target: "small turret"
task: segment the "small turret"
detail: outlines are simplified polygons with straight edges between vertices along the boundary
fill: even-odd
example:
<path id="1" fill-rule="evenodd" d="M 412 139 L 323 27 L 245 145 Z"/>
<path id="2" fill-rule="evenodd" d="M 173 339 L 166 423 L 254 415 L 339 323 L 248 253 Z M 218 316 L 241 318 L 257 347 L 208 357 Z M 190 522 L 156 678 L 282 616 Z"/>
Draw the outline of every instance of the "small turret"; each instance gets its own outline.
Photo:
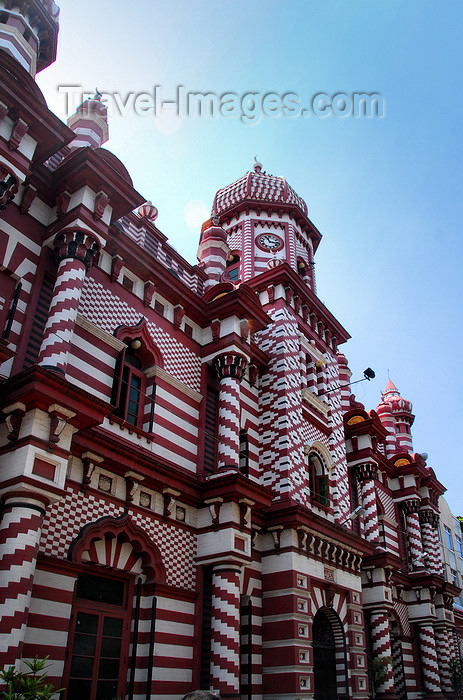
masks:
<path id="1" fill-rule="evenodd" d="M 221 281 L 226 268 L 227 260 L 230 253 L 230 249 L 227 242 L 227 233 L 213 220 L 210 226 L 206 227 L 202 232 L 197 255 L 200 265 L 207 274 L 207 279 L 204 286 L 205 290 Z"/>
<path id="2" fill-rule="evenodd" d="M 29 0 L 23 3 L 0 0 L 0 47 L 11 55 L 34 77 L 36 73 L 42 70 L 55 61 L 57 44 L 59 9 L 56 3 L 52 0 Z"/>
<path id="3" fill-rule="evenodd" d="M 412 413 L 412 403 L 402 397 L 393 382 L 389 379 L 385 390 L 382 394 L 382 401 L 377 407 L 377 412 L 384 426 L 387 428 L 392 436 L 386 440 L 388 457 L 398 452 L 413 453 L 413 446 L 411 432 L 411 427 L 414 421 L 414 416 Z"/>
<path id="4" fill-rule="evenodd" d="M 85 100 L 77 109 L 75 114 L 71 115 L 67 121 L 68 126 L 76 133 L 76 137 L 70 145 L 71 149 L 79 148 L 85 146 L 89 146 L 94 149 L 100 147 L 109 139 L 109 133 L 107 113 L 107 108 L 101 101 L 101 95 L 96 91 L 95 97 Z"/>

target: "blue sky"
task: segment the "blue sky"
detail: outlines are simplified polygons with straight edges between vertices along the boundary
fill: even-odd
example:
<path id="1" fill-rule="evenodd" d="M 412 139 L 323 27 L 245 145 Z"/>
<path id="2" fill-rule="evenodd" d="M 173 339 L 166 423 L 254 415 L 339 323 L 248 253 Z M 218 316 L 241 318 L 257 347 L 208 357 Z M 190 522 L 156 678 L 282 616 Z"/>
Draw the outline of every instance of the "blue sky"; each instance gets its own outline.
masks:
<path id="1" fill-rule="evenodd" d="M 238 178 L 251 167 L 255 153 L 267 172 L 283 176 L 308 203 L 310 218 L 324 235 L 315 260 L 319 296 L 353 336 L 344 349 L 356 380 L 368 365 L 376 371 L 377 379 L 356 385 L 356 396 L 370 408 L 376 407 L 389 375 L 404 396 L 413 401 L 416 418 L 413 430 L 415 451 L 429 453 L 429 462 L 448 489 L 446 497 L 454 514 L 463 514 L 459 437 L 463 416 L 462 383 L 460 370 L 462 337 L 462 147 L 461 143 L 463 104 L 461 85 L 463 6 L 459 0 L 431 1 L 299 0 L 283 3 L 272 0 L 191 0 L 172 3 L 144 0 L 129 4 L 112 0 L 61 0 L 61 26 L 57 63 L 37 77 L 51 109 L 64 119 L 66 100 L 58 85 L 80 85 L 87 91 L 152 94 L 155 84 L 162 87 L 165 99 L 172 99 L 179 84 L 192 92 L 297 94 L 306 106 L 316 93 L 381 93 L 385 107 L 383 118 L 262 116 L 258 123 L 246 124 L 237 117 L 180 118 L 129 115 L 111 117 L 108 147 L 127 165 L 137 189 L 159 208 L 158 224 L 173 246 L 194 264 L 196 257 L 200 213 L 209 210 L 216 190 Z"/>

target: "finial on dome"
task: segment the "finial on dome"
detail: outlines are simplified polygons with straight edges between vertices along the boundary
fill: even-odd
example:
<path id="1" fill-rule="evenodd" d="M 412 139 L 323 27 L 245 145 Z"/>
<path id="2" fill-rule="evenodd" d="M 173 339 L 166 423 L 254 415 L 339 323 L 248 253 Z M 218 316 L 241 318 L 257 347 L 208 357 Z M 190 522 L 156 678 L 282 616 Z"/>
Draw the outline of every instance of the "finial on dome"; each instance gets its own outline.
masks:
<path id="1" fill-rule="evenodd" d="M 96 86 L 95 90 L 95 94 L 93 98 L 94 100 L 101 101 L 102 94 L 98 89 Z"/>
<path id="2" fill-rule="evenodd" d="M 262 164 L 258 161 L 256 156 L 254 156 L 254 164 L 253 168 L 256 173 L 260 173 L 262 170 Z"/>

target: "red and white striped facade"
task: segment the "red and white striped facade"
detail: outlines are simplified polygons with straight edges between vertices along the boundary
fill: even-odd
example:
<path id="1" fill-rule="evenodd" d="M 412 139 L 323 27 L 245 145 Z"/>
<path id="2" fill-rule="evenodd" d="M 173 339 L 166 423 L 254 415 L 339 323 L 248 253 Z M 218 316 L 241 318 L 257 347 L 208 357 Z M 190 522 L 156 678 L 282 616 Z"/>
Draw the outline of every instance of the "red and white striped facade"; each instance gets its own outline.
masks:
<path id="1" fill-rule="evenodd" d="M 80 107 L 67 126 L 49 111 L 32 75 L 54 58 L 54 34 L 38 57 L 37 41 L 57 26 L 56 5 L 44 0 L 30 0 L 25 9 L 5 1 L 0 18 L 0 61 L 5 77 L 0 88 L 0 347 L 2 390 L 0 398 L 0 659 L 3 666 L 49 655 L 51 682 L 67 689 L 62 697 L 178 700 L 194 687 L 212 688 L 229 700 L 364 700 L 371 696 L 414 700 L 451 695 L 449 660 L 457 654 L 458 636 L 451 605 L 457 588 L 444 580 L 438 537 L 438 498 L 444 489 L 422 455 L 412 453 L 412 407 L 390 381 L 376 411 L 368 411 L 350 395 L 348 361 L 337 349 L 350 335 L 315 295 L 314 257 L 322 236 L 308 217 L 307 205 L 282 178 L 266 174 L 260 164 L 217 195 L 199 240 L 198 265 L 192 265 L 173 249 L 154 223 L 156 209 L 137 192 L 124 165 L 101 145 L 107 138 L 106 114 L 96 97 Z M 41 30 L 25 51 L 13 14 L 24 12 L 24 28 L 34 7 Z M 368 664 L 384 665 L 385 674 L 374 688 Z"/>

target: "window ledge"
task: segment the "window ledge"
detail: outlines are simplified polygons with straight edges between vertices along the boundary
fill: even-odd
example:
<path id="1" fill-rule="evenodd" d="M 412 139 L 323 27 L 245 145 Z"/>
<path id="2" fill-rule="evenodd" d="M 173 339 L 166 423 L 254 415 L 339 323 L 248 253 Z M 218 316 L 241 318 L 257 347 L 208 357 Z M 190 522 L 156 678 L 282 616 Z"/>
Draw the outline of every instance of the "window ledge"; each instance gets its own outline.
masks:
<path id="1" fill-rule="evenodd" d="M 147 440 L 149 445 L 153 440 L 153 435 L 141 429 L 114 415 L 110 415 L 108 418 L 110 425 L 115 424 L 119 425 L 122 430 L 127 431 L 130 435 L 135 434 L 139 439 L 143 438 Z"/>
<path id="2" fill-rule="evenodd" d="M 326 418 L 329 411 L 329 406 L 323 401 L 316 396 L 308 389 L 302 389 L 302 397 L 304 401 L 305 401 Z"/>

